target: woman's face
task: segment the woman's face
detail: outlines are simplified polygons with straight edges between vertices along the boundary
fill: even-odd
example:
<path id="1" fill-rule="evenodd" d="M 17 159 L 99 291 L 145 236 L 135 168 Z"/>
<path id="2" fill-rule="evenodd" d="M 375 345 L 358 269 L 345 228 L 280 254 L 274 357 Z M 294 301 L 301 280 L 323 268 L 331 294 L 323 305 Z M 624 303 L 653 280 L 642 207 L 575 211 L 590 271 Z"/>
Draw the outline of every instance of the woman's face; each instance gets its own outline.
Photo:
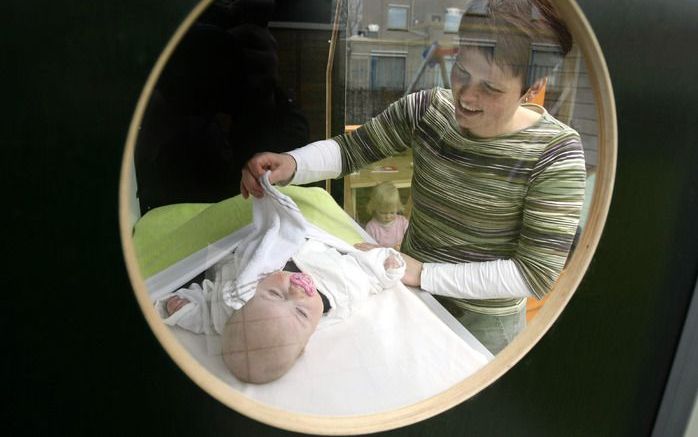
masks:
<path id="1" fill-rule="evenodd" d="M 520 105 L 522 89 L 521 79 L 512 75 L 508 69 L 502 69 L 494 63 L 490 63 L 482 53 L 476 49 L 461 48 L 458 54 L 451 73 L 451 83 L 455 109 L 455 118 L 463 133 L 468 133 L 480 137 L 491 137 L 511 132 L 515 130 L 514 116 Z"/>

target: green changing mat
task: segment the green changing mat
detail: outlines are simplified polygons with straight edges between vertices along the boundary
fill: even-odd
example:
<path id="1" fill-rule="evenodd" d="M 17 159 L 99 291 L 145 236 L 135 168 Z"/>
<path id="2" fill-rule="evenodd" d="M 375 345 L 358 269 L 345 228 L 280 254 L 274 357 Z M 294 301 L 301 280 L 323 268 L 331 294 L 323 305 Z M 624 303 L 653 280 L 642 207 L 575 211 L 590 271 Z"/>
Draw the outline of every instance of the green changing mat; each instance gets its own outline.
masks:
<path id="1" fill-rule="evenodd" d="M 252 222 L 252 199 L 245 200 L 240 195 L 214 204 L 174 204 L 153 209 L 138 220 L 134 227 L 134 245 L 141 273 L 146 279 L 166 269 L 176 263 L 218 241 Z M 326 191 L 318 187 L 306 187 L 289 186 L 278 189 L 294 200 L 308 221 L 331 234 L 351 244 L 363 241 L 356 224 L 343 210 Z"/>

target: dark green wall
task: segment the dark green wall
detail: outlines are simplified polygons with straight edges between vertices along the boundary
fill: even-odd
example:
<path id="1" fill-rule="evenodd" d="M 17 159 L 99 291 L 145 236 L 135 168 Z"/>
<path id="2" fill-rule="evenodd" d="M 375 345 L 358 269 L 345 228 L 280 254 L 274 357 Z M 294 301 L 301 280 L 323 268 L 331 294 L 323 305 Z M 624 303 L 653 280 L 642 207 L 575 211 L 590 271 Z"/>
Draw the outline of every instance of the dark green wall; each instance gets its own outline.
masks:
<path id="1" fill-rule="evenodd" d="M 232 412 L 199 389 L 173 364 L 149 331 L 131 293 L 121 254 L 117 218 L 117 190 L 121 153 L 135 102 L 158 54 L 194 1 L 124 1 L 3 2 L 0 8 L 0 71 L 3 87 L 2 167 L 7 241 L 3 245 L 11 260 L 4 270 L 3 331 L 12 333 L 2 363 L 11 405 L 4 426 L 17 434 L 250 435 L 288 435 Z M 578 436 L 641 436 L 650 433 L 698 270 L 698 171 L 698 85 L 698 58 L 693 43 L 698 41 L 698 3 L 678 0 L 599 1 L 579 1 L 595 30 L 607 58 L 617 101 L 620 144 L 615 194 L 603 238 L 589 272 L 565 313 L 532 352 L 504 377 L 472 399 L 435 418 L 386 435 Z"/>

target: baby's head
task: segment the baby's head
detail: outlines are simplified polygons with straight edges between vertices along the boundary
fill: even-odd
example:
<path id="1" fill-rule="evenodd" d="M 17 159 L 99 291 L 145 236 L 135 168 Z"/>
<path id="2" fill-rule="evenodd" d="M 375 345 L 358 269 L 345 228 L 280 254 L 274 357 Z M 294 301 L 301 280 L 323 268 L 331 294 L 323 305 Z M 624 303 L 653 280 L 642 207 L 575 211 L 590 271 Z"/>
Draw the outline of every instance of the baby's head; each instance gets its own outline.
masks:
<path id="1" fill-rule="evenodd" d="M 227 322 L 223 335 L 223 359 L 228 369 L 241 381 L 260 384 L 272 381 L 280 377 L 288 371 L 300 355 L 322 316 L 323 310 L 322 300 L 310 276 L 302 273 L 280 271 L 269 275 L 258 284 L 255 294 L 241 309 L 235 312 Z"/>
<path id="2" fill-rule="evenodd" d="M 404 208 L 401 202 L 398 189 L 390 182 L 382 182 L 373 188 L 367 207 L 367 212 L 380 223 L 387 224 L 395 220 L 397 214 L 403 211 Z"/>

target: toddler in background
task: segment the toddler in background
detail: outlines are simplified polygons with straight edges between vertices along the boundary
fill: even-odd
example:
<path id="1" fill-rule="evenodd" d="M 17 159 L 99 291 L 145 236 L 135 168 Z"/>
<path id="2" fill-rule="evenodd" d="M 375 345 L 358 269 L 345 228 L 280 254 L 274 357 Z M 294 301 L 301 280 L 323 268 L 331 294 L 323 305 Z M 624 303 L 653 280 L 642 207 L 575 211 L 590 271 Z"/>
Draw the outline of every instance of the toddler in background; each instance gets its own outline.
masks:
<path id="1" fill-rule="evenodd" d="M 404 216 L 399 214 L 405 209 L 401 202 L 398 189 L 390 182 L 382 182 L 373 188 L 370 199 L 367 205 L 367 211 L 372 217 L 365 227 L 366 232 L 373 237 L 380 246 L 387 247 L 391 247 L 399 250 L 403 238 L 408 226 L 409 222 Z"/>

